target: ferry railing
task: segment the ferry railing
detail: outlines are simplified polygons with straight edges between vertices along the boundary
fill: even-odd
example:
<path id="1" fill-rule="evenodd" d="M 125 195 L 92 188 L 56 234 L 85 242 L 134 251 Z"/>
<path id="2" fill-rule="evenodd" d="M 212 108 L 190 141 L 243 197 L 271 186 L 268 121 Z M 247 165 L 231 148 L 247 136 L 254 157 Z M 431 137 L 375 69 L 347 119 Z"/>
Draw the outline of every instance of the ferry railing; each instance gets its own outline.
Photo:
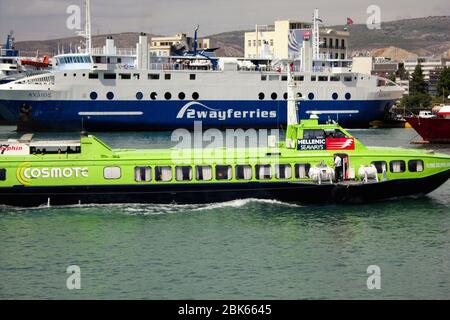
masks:
<path id="1" fill-rule="evenodd" d="M 165 70 L 172 71 L 193 70 L 215 71 L 217 70 L 211 65 L 201 64 L 189 64 L 191 65 L 179 63 L 150 63 L 150 70 Z"/>

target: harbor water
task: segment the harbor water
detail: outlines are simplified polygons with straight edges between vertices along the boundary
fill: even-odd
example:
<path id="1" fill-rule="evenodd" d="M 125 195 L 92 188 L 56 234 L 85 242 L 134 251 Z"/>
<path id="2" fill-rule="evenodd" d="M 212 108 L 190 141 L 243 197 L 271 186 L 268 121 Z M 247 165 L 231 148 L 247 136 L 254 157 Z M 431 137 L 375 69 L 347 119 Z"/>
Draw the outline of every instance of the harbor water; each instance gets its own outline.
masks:
<path id="1" fill-rule="evenodd" d="M 135 204 L 24 208 L 0 207 L 0 299 L 305 299 L 450 299 L 450 181 L 427 196 L 397 199 L 382 202 L 354 205 L 295 205 L 269 200 L 248 199 L 207 205 L 143 205 Z M 435 149 L 450 154 L 450 146 L 411 145 L 409 141 L 420 138 L 412 129 L 371 129 L 350 131 L 366 145 Z M 141 148 L 170 145 L 170 132 L 153 133 L 101 133 L 95 134 L 113 147 Z M 81 290 L 69 290 L 65 284 L 69 275 L 66 271 L 72 264 L 80 267 Z M 368 289 L 368 266 L 379 266 L 381 289 Z M 36 134 L 36 138 L 75 138 L 73 134 Z M 12 127 L 1 127 L 0 138 L 17 137 Z"/>

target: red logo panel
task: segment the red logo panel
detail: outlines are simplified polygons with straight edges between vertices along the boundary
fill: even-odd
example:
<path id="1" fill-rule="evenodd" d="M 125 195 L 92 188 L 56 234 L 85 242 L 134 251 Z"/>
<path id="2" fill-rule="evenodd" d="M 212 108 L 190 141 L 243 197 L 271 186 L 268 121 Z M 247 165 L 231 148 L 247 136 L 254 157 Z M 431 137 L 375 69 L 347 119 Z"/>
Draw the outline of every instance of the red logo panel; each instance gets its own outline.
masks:
<path id="1" fill-rule="evenodd" d="M 353 150 L 355 149 L 355 145 L 354 138 L 327 138 L 326 141 L 326 149 L 329 150 Z"/>

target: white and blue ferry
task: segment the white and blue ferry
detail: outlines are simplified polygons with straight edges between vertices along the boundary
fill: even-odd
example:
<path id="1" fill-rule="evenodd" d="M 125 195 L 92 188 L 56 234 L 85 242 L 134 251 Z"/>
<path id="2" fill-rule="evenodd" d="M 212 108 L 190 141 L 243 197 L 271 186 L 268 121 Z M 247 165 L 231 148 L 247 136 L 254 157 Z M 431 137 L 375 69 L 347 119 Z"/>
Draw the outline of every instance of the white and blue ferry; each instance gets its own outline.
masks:
<path id="1" fill-rule="evenodd" d="M 112 38 L 108 38 L 103 49 L 91 49 L 89 31 L 87 29 L 87 50 L 83 53 L 57 55 L 53 58 L 54 70 L 45 74 L 30 76 L 0 86 L 0 115 L 18 125 L 19 130 L 33 130 L 78 131 L 83 128 L 90 131 L 115 130 L 170 130 L 176 128 L 193 128 L 194 121 L 202 121 L 203 127 L 229 128 L 258 128 L 285 127 L 287 95 L 286 88 L 287 75 L 284 65 L 281 61 L 253 61 L 240 58 L 216 58 L 202 52 L 195 52 L 185 56 L 166 57 L 150 56 L 147 35 L 141 34 L 135 50 L 116 49 Z M 291 65 L 294 76 L 297 97 L 303 100 L 299 119 L 309 118 L 312 113 L 317 114 L 321 123 L 333 120 L 347 127 L 365 127 L 373 120 L 382 120 L 389 109 L 403 95 L 403 89 L 391 81 L 377 76 L 355 73 L 331 60 L 321 60 L 320 64 L 326 68 L 304 68 L 304 61 L 315 63 L 313 59 L 302 59 Z"/>

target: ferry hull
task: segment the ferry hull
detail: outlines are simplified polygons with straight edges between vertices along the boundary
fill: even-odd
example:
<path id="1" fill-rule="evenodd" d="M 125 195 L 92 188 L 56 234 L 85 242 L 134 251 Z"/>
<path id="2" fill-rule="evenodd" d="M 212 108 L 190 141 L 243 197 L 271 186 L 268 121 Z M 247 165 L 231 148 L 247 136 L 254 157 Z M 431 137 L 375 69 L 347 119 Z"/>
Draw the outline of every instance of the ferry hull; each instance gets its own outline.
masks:
<path id="1" fill-rule="evenodd" d="M 405 118 L 409 124 L 418 132 L 425 141 L 433 142 L 450 143 L 450 119 L 440 118 L 427 118 L 411 117 Z"/>
<path id="2" fill-rule="evenodd" d="M 6 119 L 17 124 L 19 131 L 79 131 L 83 128 L 89 131 L 104 131 L 171 130 L 179 128 L 193 129 L 194 121 L 202 121 L 203 128 L 273 128 L 286 126 L 286 101 L 250 101 L 246 100 L 236 101 L 219 101 L 215 100 L 203 101 L 91 101 L 81 100 L 77 101 L 31 100 L 0 100 L 0 113 Z M 299 119 L 309 118 L 311 113 L 318 112 L 319 121 L 323 123 L 332 120 L 339 122 L 342 126 L 353 128 L 367 127 L 372 120 L 383 120 L 385 113 L 392 104 L 392 100 L 356 100 L 352 101 L 304 101 L 300 103 Z M 23 105 L 29 109 L 23 112 Z"/>
<path id="3" fill-rule="evenodd" d="M 78 186 L 31 187 L 19 186 L 0 189 L 0 203 L 6 205 L 23 206 L 93 204 L 128 203 L 143 203 L 188 204 L 221 202 L 247 198 L 269 199 L 295 203 L 360 203 L 405 196 L 424 195 L 436 189 L 450 178 L 450 169 L 437 174 L 423 178 L 414 179 L 392 180 L 377 183 L 333 184 L 322 184 L 282 182 L 272 183 L 237 183 L 156 185 Z"/>

